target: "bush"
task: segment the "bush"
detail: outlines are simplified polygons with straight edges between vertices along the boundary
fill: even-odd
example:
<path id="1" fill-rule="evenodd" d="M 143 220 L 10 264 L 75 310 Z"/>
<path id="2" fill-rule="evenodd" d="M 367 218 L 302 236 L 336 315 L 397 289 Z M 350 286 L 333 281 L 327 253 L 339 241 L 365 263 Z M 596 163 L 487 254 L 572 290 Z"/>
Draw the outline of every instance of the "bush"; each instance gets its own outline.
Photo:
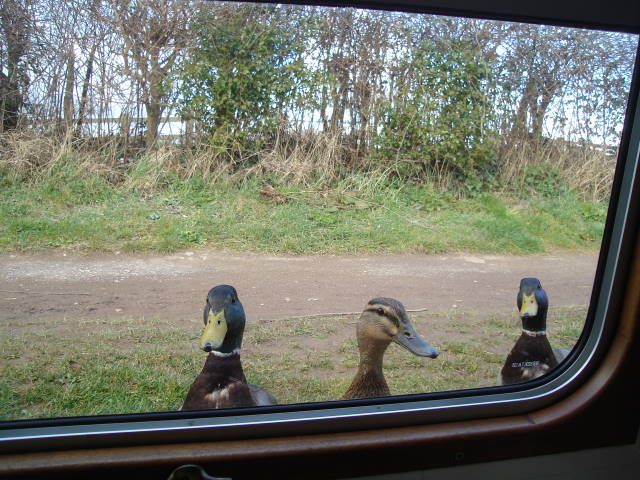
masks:
<path id="1" fill-rule="evenodd" d="M 493 135 L 489 127 L 489 109 L 491 90 L 490 69 L 473 49 L 461 46 L 444 48 L 431 40 L 422 44 L 403 68 L 413 74 L 399 80 L 398 96 L 382 107 L 383 128 L 374 140 L 373 158 L 385 165 L 395 161 L 395 170 L 401 178 L 431 179 L 442 187 L 465 193 L 477 193 L 483 189 L 494 172 L 496 160 Z"/>
<path id="2" fill-rule="evenodd" d="M 533 193 L 537 193 L 545 197 L 550 198 L 559 196 L 567 191 L 567 188 L 560 171 L 557 167 L 548 162 L 541 162 L 541 163 L 530 165 L 524 170 L 524 184 L 529 192 Z"/>

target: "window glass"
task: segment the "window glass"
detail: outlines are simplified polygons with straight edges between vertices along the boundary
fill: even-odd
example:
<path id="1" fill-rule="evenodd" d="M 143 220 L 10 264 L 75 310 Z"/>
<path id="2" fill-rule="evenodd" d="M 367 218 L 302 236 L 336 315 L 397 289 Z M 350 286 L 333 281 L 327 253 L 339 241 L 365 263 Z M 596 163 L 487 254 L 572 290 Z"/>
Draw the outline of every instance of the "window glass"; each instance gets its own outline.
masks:
<path id="1" fill-rule="evenodd" d="M 559 27 L 355 9 L 218 2 L 38 0 L 1 3 L 0 13 L 0 420 L 258 406 L 434 392 L 522 383 L 552 371 L 575 345 L 585 323 L 607 211 L 638 36 Z"/>

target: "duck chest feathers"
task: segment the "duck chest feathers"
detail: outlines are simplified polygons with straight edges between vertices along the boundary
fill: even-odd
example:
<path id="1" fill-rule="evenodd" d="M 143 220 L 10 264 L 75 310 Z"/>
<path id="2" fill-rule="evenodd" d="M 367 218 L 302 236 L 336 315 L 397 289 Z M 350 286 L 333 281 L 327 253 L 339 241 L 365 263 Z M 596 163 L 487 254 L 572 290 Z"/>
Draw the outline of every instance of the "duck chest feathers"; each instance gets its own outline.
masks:
<path id="1" fill-rule="evenodd" d="M 363 398 L 382 397 L 390 395 L 390 391 L 381 368 L 367 368 L 361 365 L 358 370 L 350 386 L 344 395 L 342 399 L 352 399 Z"/>
<path id="2" fill-rule="evenodd" d="M 501 371 L 501 376 L 502 384 L 506 385 L 525 382 L 541 376 L 547 373 L 559 364 L 545 334 L 540 334 L 532 335 L 524 331 L 509 354 Z"/>
<path id="3" fill-rule="evenodd" d="M 251 396 L 246 384 L 246 379 L 243 371 L 239 352 L 234 352 L 230 354 L 221 354 L 217 352 L 212 352 L 208 355 L 201 372 L 196 378 L 192 384 L 183 405 L 182 410 L 193 410 L 219 408 L 223 408 L 227 406 L 250 406 L 255 404 L 251 402 Z"/>

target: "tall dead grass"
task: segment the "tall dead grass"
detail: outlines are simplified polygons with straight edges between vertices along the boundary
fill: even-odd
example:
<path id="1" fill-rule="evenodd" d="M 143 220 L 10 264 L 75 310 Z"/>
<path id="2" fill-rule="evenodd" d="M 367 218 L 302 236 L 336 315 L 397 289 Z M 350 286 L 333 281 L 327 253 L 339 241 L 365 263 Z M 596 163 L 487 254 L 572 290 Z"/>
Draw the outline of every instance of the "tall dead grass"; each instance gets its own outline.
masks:
<path id="1" fill-rule="evenodd" d="M 38 183 L 49 179 L 62 169 L 75 169 L 80 176 L 96 176 L 108 178 L 116 176 L 113 166 L 116 162 L 116 150 L 112 144 L 105 142 L 101 148 L 88 148 L 81 142 L 74 141 L 71 136 L 62 136 L 36 135 L 30 132 L 12 132 L 3 134 L 0 143 L 0 168 L 16 179 L 34 183 Z"/>
<path id="2" fill-rule="evenodd" d="M 528 176 L 532 168 L 545 168 L 554 169 L 568 189 L 578 193 L 586 200 L 593 201 L 601 201 L 607 199 L 611 189 L 615 167 L 616 155 L 611 152 L 603 151 L 587 145 L 581 146 L 561 140 L 550 140 L 536 141 L 529 139 L 515 141 L 509 140 L 509 147 L 502 150 L 501 155 L 501 168 L 499 174 L 501 183 L 511 189 L 522 190 L 528 187 Z"/>
<path id="3" fill-rule="evenodd" d="M 148 191 L 156 189 L 170 177 L 186 180 L 197 176 L 208 182 L 216 182 L 229 177 L 233 170 L 229 152 L 223 149 L 202 145 L 196 148 L 187 149 L 181 146 L 170 144 L 160 145 L 151 150 L 125 150 L 118 138 L 108 139 L 101 141 L 77 139 L 70 136 L 38 135 L 28 132 L 12 132 L 2 135 L 0 143 L 0 167 L 12 177 L 26 182 L 39 183 L 52 178 L 63 168 L 76 170 L 79 175 L 89 177 L 98 176 L 114 184 L 121 184 L 127 188 Z"/>
<path id="4" fill-rule="evenodd" d="M 245 175 L 255 175 L 259 177 L 274 176 L 282 183 L 286 183 L 298 185 L 323 184 L 328 184 L 334 181 L 347 156 L 347 150 L 340 133 L 336 132 L 313 132 L 309 131 L 297 132 L 278 131 L 271 145 L 259 153 L 259 159 L 256 164 L 246 170 Z"/>
<path id="5" fill-rule="evenodd" d="M 599 201 L 607 199 L 611 190 L 615 168 L 616 156 L 608 155 L 603 152 L 599 152 L 591 150 L 584 150 L 580 156 L 564 157 L 563 164 L 560 168 L 569 189 L 579 192 L 587 199 L 593 201 Z"/>
<path id="6" fill-rule="evenodd" d="M 118 138 L 80 140 L 67 136 L 39 135 L 28 132 L 4 133 L 0 139 L 0 168 L 16 179 L 34 183 L 43 182 L 55 176 L 63 167 L 77 176 L 97 176 L 128 189 L 150 192 L 161 188 L 173 179 L 187 180 L 197 177 L 209 183 L 238 181 L 253 177 L 286 184 L 318 188 L 333 187 L 376 189 L 393 177 L 400 178 L 397 160 L 354 163 L 347 141 L 341 132 L 296 132 L 282 129 L 267 146 L 250 152 L 233 142 L 200 143 L 187 147 L 170 143 L 160 144 L 151 150 L 128 150 Z M 511 147 L 501 152 L 500 183 L 510 190 L 531 191 L 527 176 L 533 168 L 552 168 L 567 188 L 577 192 L 586 200 L 599 201 L 608 198 L 615 168 L 615 157 L 610 153 L 557 140 L 536 142 L 527 139 L 523 141 L 509 141 Z M 451 180 L 445 171 L 424 180 L 441 190 L 449 190 Z"/>
<path id="7" fill-rule="evenodd" d="M 197 177 L 209 183 L 228 181 L 233 178 L 235 174 L 232 160 L 228 152 L 217 148 L 202 146 L 192 149 L 185 149 L 179 145 L 166 144 L 145 152 L 128 168 L 124 180 L 124 187 L 131 190 L 150 192 L 154 191 L 166 185 L 172 179 L 187 180 Z"/>

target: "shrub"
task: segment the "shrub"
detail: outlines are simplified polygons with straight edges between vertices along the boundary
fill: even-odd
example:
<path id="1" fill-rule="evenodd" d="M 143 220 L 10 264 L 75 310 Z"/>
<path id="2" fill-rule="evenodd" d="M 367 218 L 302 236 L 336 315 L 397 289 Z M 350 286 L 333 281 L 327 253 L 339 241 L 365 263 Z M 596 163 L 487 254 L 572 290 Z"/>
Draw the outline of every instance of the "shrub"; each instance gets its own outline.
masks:
<path id="1" fill-rule="evenodd" d="M 524 184 L 529 192 L 540 194 L 545 197 L 556 197 L 566 192 L 567 188 L 560 171 L 557 167 L 549 162 L 539 162 L 541 163 L 529 165 L 524 171 Z"/>
<path id="2" fill-rule="evenodd" d="M 496 160 L 493 136 L 489 128 L 488 115 L 491 90 L 490 70 L 477 52 L 462 46 L 445 48 L 433 41 L 426 41 L 415 50 L 414 56 L 398 69 L 412 73 L 398 80 L 401 84 L 397 96 L 386 103 L 382 108 L 383 128 L 375 139 L 373 157 L 385 164 L 391 159 L 395 164 L 395 169 L 401 177 L 421 179 L 431 178 L 441 186 L 468 193 L 478 193 L 493 172 Z"/>

